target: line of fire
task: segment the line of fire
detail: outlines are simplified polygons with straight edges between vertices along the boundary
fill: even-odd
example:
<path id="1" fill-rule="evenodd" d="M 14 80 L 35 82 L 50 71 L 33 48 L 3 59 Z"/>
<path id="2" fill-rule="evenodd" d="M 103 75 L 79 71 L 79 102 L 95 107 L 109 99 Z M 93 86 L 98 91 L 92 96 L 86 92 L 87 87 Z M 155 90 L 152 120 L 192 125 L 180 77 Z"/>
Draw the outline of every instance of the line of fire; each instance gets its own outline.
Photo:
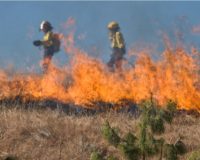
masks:
<path id="1" fill-rule="evenodd" d="M 144 50 L 137 54 L 134 63 L 130 64 L 129 60 L 132 55 L 132 50 L 125 46 L 125 41 L 122 34 L 124 28 L 120 29 L 119 23 L 113 21 L 107 25 L 112 48 L 112 54 L 109 62 L 105 63 L 100 59 L 89 55 L 86 51 L 76 46 L 74 40 L 74 31 L 65 35 L 61 33 L 54 34 L 52 24 L 47 21 L 43 21 L 40 26 L 40 30 L 44 33 L 44 39 L 34 41 L 35 47 L 42 46 L 44 51 L 44 56 L 41 63 L 42 74 L 30 73 L 26 74 L 20 73 L 10 73 L 5 70 L 0 70 L 0 103 L 11 104 L 19 103 L 29 107 L 36 105 L 52 106 L 57 107 L 61 106 L 67 110 L 69 107 L 77 112 L 82 109 L 91 110 L 108 110 L 112 109 L 117 110 L 123 109 L 134 110 L 142 100 L 152 98 L 161 106 L 162 106 L 170 100 L 176 102 L 179 110 L 191 110 L 200 111 L 200 78 L 199 53 L 198 49 L 193 46 L 188 49 L 180 45 L 170 46 L 170 40 L 165 36 L 164 42 L 165 48 L 160 54 L 160 60 L 155 60 L 148 54 L 148 50 Z M 71 54 L 70 61 L 63 67 L 56 66 L 51 60 L 55 52 L 59 52 L 60 48 Z M 72 18 L 72 22 L 68 25 L 74 25 Z M 60 46 L 55 49 L 55 45 Z"/>

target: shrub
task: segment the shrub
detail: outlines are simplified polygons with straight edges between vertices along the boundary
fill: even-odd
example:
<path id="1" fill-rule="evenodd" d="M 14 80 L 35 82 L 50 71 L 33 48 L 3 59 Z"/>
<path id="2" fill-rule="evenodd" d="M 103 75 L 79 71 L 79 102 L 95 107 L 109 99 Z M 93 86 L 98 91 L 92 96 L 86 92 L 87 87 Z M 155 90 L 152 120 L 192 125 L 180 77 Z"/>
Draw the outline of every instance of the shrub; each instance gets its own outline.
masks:
<path id="1" fill-rule="evenodd" d="M 125 135 L 124 139 L 128 145 L 133 145 L 134 146 L 137 139 L 137 137 L 131 133 L 129 132 Z"/>
<path id="2" fill-rule="evenodd" d="M 123 154 L 125 158 L 126 157 L 129 160 L 138 160 L 140 156 L 140 150 L 137 145 L 136 143 L 137 139 L 137 137 L 131 133 L 129 132 L 128 132 L 123 139 L 123 142 L 120 143 L 119 148 Z"/>
<path id="3" fill-rule="evenodd" d="M 165 129 L 164 126 L 164 122 L 160 115 L 156 116 L 155 118 L 151 119 L 150 124 L 151 129 L 153 133 L 157 134 L 161 134 L 164 133 Z"/>
<path id="4" fill-rule="evenodd" d="M 163 118 L 167 123 L 171 124 L 175 113 L 177 110 L 177 103 L 171 100 L 169 100 L 166 105 L 165 107 L 166 109 L 160 112 L 163 112 L 161 114 Z"/>
<path id="5" fill-rule="evenodd" d="M 116 147 L 117 147 L 120 142 L 120 138 L 117 133 L 114 129 L 110 127 L 110 125 L 108 121 L 106 121 L 102 128 L 102 133 L 105 139 L 112 145 Z"/>
<path id="6" fill-rule="evenodd" d="M 92 153 L 90 157 L 90 160 L 104 160 L 103 157 L 99 152 L 95 151 L 93 152 Z"/>
<path id="7" fill-rule="evenodd" d="M 125 143 L 121 143 L 119 146 L 120 151 L 123 153 L 124 157 L 128 160 L 138 160 L 140 156 L 140 149 L 132 145 Z"/>
<path id="8" fill-rule="evenodd" d="M 180 140 L 179 140 L 175 143 L 174 147 L 175 146 L 177 153 L 178 154 L 180 154 L 181 155 L 186 153 L 187 151 L 185 144 Z"/>
<path id="9" fill-rule="evenodd" d="M 17 160 L 19 159 L 15 156 L 13 156 L 9 155 L 11 156 L 7 156 L 3 159 L 6 160 Z"/>
<path id="10" fill-rule="evenodd" d="M 164 156 L 166 159 L 167 160 L 177 160 L 178 159 L 176 149 L 174 145 L 172 144 L 166 144 L 164 147 Z"/>
<path id="11" fill-rule="evenodd" d="M 119 160 L 117 158 L 111 155 L 110 154 L 107 158 L 103 156 L 100 152 L 96 151 L 92 152 L 92 153 L 90 157 L 90 160 Z"/>
<path id="12" fill-rule="evenodd" d="M 112 156 L 108 156 L 107 160 L 118 160 L 116 157 Z"/>
<path id="13" fill-rule="evenodd" d="M 183 142 L 179 139 L 175 144 L 165 144 L 165 140 L 163 138 L 157 139 L 154 138 L 154 134 L 161 134 L 165 132 L 165 122 L 169 123 L 171 124 L 177 107 L 176 103 L 172 101 L 168 101 L 166 105 L 165 109 L 163 109 L 157 105 L 156 101 L 151 98 L 151 99 L 143 101 L 140 103 L 141 113 L 139 127 L 139 135 L 135 136 L 135 135 L 129 132 L 122 138 L 118 135 L 116 130 L 110 126 L 109 122 L 107 121 L 103 124 L 102 133 L 104 137 L 110 144 L 114 146 L 122 152 L 124 156 L 127 160 L 138 160 L 141 158 L 144 160 L 148 157 L 160 154 L 159 159 L 162 160 L 163 156 L 168 160 L 178 160 L 178 154 L 182 154 L 186 153 L 186 147 Z M 102 158 L 97 153 L 92 156 Z M 105 160 L 115 160 L 116 158 L 112 157 Z M 97 159 L 90 159 L 95 160 Z"/>

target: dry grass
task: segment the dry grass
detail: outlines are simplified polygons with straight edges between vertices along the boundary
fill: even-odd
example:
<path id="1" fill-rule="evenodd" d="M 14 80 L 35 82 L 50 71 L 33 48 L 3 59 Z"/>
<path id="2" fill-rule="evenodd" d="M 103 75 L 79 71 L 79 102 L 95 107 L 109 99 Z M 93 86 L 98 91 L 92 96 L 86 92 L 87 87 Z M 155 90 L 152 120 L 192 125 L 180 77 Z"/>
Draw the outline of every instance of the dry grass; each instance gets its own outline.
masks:
<path id="1" fill-rule="evenodd" d="M 123 159 L 118 151 L 108 145 L 106 141 L 102 137 L 100 129 L 104 121 L 108 119 L 112 126 L 120 128 L 120 134 L 124 134 L 128 131 L 136 132 L 138 121 L 132 116 L 127 116 L 126 114 L 108 113 L 100 114 L 92 116 L 83 116 L 67 115 L 58 111 L 44 110 L 34 110 L 12 109 L 0 109 L 0 156 L 2 159 L 7 155 L 15 155 L 21 160 L 88 160 L 92 150 L 99 148 L 106 152 L 113 153 Z M 164 136 L 167 140 L 172 142 L 180 135 L 184 136 L 184 141 L 187 145 L 189 152 L 200 148 L 200 118 L 185 115 L 176 117 L 176 118 L 172 126 L 167 126 L 167 130 Z M 184 160 L 187 155 L 180 158 Z"/>

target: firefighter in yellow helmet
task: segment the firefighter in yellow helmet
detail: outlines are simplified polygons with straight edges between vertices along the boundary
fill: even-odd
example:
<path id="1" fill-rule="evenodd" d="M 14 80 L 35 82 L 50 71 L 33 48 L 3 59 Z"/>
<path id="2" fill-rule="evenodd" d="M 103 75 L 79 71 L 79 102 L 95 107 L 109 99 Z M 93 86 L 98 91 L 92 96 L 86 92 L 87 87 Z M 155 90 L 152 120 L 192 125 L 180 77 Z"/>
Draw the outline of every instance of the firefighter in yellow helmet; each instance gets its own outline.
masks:
<path id="1" fill-rule="evenodd" d="M 111 42 L 111 44 L 112 52 L 110 62 L 109 60 L 108 65 L 111 70 L 115 70 L 116 69 L 120 71 L 122 68 L 122 63 L 123 57 L 126 52 L 125 43 L 122 33 L 120 32 L 120 28 L 118 23 L 114 21 L 113 21 L 109 23 L 107 27 L 108 27 L 109 33 L 109 38 Z"/>
<path id="2" fill-rule="evenodd" d="M 51 60 L 54 54 L 55 53 L 59 51 L 60 44 L 58 37 L 55 38 L 55 34 L 52 32 L 53 28 L 50 22 L 46 21 L 42 21 L 42 23 L 40 25 L 40 31 L 43 31 L 44 33 L 44 35 L 43 40 L 37 40 L 32 43 L 36 46 L 43 46 L 44 50 L 43 63 L 42 61 L 43 72 L 46 73 L 48 71 Z"/>

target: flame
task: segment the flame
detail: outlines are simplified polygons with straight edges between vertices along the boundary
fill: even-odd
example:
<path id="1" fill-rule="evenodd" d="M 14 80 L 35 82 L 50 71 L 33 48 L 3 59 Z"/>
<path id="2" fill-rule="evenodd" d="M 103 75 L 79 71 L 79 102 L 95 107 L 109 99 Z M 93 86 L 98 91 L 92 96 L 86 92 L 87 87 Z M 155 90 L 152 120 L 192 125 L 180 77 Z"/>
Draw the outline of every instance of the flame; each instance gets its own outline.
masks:
<path id="1" fill-rule="evenodd" d="M 62 68 L 59 68 L 52 64 L 48 73 L 44 75 L 38 75 L 33 73 L 27 74 L 18 74 L 16 73 L 11 76 L 6 72 L 0 69 L 0 100 L 21 96 L 25 102 L 30 99 L 42 100 L 45 99 L 54 99 L 66 103 L 71 103 L 84 106 L 86 107 L 93 102 L 98 101 L 113 103 L 117 103 L 124 99 L 127 99 L 133 102 L 138 103 L 142 100 L 153 96 L 161 105 L 165 104 L 168 100 L 172 100 L 178 103 L 179 109 L 194 110 L 200 111 L 200 89 L 199 64 L 197 56 L 199 57 L 199 53 L 196 48 L 192 47 L 191 51 L 187 51 L 183 48 L 172 49 L 169 42 L 167 44 L 166 50 L 162 53 L 160 60 L 155 61 L 144 51 L 140 52 L 137 56 L 134 66 L 124 67 L 121 72 L 110 72 L 105 64 L 99 59 L 90 56 L 85 52 L 74 46 L 74 32 L 66 36 L 62 35 L 63 43 L 66 47 L 68 52 L 72 51 L 73 55 L 69 64 Z M 74 23 L 71 19 L 69 25 Z M 165 41 L 169 41 L 166 37 Z M 68 44 L 70 40 L 70 46 Z"/>
<path id="2" fill-rule="evenodd" d="M 197 34 L 199 34 L 200 32 L 200 25 L 195 25 L 197 26 L 193 26 L 192 29 L 192 33 Z"/>
<path id="3" fill-rule="evenodd" d="M 74 39 L 75 35 L 74 37 L 75 33 L 75 24 L 76 22 L 74 18 L 73 17 L 69 17 L 65 23 L 61 24 L 62 32 L 64 33 L 60 34 L 60 38 L 62 41 L 63 42 L 62 45 L 66 53 L 70 54 L 78 52 L 76 47 L 75 46 L 75 41 Z"/>
<path id="4" fill-rule="evenodd" d="M 14 97 L 18 95 L 22 96 L 26 100 L 30 98 L 41 99 L 55 99 L 67 103 L 72 103 L 80 105 L 90 104 L 91 102 L 100 101 L 116 103 L 123 99 L 128 99 L 137 103 L 144 99 L 148 98 L 152 95 L 160 104 L 164 104 L 169 99 L 176 101 L 181 109 L 191 109 L 200 110 L 199 73 L 199 68 L 194 58 L 183 49 L 176 49 L 174 52 L 167 50 L 163 52 L 163 57 L 160 61 L 154 62 L 146 53 L 140 53 L 134 67 L 125 68 L 121 73 L 113 73 L 109 72 L 105 64 L 101 60 L 90 57 L 85 53 L 81 51 L 73 56 L 70 66 L 66 69 L 60 69 L 55 66 L 52 66 L 49 73 L 45 75 L 15 75 L 10 77 L 3 71 L 0 72 L 0 84 L 1 92 L 0 97 L 1 99 L 5 98 Z"/>

